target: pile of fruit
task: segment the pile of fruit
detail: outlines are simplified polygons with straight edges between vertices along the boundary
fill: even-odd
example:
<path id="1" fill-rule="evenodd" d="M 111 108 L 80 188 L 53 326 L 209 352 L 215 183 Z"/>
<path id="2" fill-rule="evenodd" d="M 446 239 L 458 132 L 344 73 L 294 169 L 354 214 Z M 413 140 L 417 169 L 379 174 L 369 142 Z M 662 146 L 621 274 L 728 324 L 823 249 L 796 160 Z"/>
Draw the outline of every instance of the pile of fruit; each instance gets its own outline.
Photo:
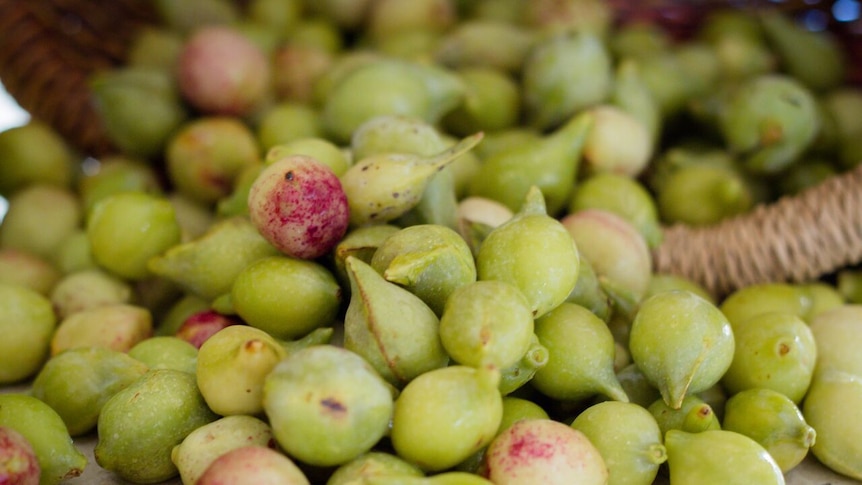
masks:
<path id="1" fill-rule="evenodd" d="M 56 484 L 81 474 L 88 463 L 74 439 L 96 434 L 96 464 L 131 483 L 238 484 L 651 484 L 662 477 L 672 484 L 781 483 L 809 454 L 837 473 L 862 481 L 862 272 L 851 266 L 817 281 L 762 283 L 717 296 L 682 275 L 656 273 L 651 257 L 669 223 L 708 227 L 852 169 L 862 158 L 862 90 L 848 83 L 843 49 L 827 31 L 805 28 L 788 10 L 711 10 L 685 39 L 653 22 L 622 21 L 613 3 L 600 0 L 151 0 L 161 22 L 137 33 L 125 65 L 92 74 L 92 100 L 116 151 L 96 159 L 79 153 L 39 119 L 0 133 L 0 194 L 10 202 L 0 232 L 0 387 L 27 385 L 27 392 L 0 392 L 0 483 Z"/>

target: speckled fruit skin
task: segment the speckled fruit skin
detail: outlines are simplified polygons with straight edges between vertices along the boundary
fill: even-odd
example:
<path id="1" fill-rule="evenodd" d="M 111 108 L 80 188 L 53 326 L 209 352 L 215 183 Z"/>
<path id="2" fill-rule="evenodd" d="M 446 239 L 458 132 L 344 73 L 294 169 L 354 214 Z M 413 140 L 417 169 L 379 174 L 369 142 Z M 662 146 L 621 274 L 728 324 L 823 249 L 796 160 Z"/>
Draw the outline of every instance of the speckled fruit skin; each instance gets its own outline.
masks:
<path id="1" fill-rule="evenodd" d="M 263 237 L 285 254 L 302 259 L 313 259 L 328 253 L 340 240 L 346 232 L 349 221 L 349 211 L 348 202 L 339 179 L 328 166 L 311 157 L 299 155 L 293 155 L 272 163 L 260 174 L 251 187 L 248 200 L 250 218 Z"/>
<path id="2" fill-rule="evenodd" d="M 0 426 L 0 483 L 4 484 L 31 485 L 38 485 L 40 478 L 41 470 L 33 448 L 23 435 L 11 428 Z"/>

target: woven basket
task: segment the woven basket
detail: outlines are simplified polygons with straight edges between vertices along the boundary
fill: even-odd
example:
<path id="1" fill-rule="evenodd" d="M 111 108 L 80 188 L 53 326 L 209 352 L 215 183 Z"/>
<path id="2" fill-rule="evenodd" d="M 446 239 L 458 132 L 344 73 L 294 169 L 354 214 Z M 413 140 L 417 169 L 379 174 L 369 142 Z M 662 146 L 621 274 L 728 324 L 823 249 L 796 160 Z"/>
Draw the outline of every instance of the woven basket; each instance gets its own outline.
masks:
<path id="1" fill-rule="evenodd" d="M 831 179 L 794 197 L 787 197 L 711 227 L 695 228 L 678 225 L 665 228 L 664 243 L 653 253 L 656 271 L 681 275 L 701 284 L 716 297 L 722 297 L 740 287 L 763 282 L 800 282 L 814 279 L 862 261 L 862 201 L 862 171 L 862 167 Z M 79 0 L 0 0 L 0 79 L 15 99 L 37 119 L 47 122 L 84 154 L 99 156 L 115 151 L 92 105 L 87 80 L 90 72 L 122 64 L 131 40 L 139 28 L 155 22 L 156 17 L 149 0 L 113 0 L 106 2 Z M 728 5 L 726 1 L 706 0 L 635 2 L 624 0 L 608 0 L 625 20 L 643 20 L 662 24 L 678 37 L 687 37 L 709 6 Z M 847 26 L 829 26 L 844 43 L 851 71 L 849 81 L 859 84 L 862 77 L 862 45 Z M 758 0 L 732 3 L 756 8 Z M 782 4 L 791 9 L 795 2 L 787 1 Z"/>

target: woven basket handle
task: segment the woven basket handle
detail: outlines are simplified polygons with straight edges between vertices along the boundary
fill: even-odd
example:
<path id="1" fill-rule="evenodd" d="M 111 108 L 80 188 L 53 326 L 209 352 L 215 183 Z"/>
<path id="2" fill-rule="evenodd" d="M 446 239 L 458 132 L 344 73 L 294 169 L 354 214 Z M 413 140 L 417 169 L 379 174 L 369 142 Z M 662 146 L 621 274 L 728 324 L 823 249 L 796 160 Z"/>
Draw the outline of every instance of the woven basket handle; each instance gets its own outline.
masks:
<path id="1" fill-rule="evenodd" d="M 845 266 L 862 262 L 862 164 L 851 171 L 831 178 L 792 197 L 785 197 L 771 204 L 759 206 L 750 212 L 709 227 L 698 228 L 676 225 L 665 228 L 663 244 L 653 252 L 655 271 L 683 276 L 700 284 L 717 297 L 722 297 L 742 287 L 757 283 L 810 281 Z"/>

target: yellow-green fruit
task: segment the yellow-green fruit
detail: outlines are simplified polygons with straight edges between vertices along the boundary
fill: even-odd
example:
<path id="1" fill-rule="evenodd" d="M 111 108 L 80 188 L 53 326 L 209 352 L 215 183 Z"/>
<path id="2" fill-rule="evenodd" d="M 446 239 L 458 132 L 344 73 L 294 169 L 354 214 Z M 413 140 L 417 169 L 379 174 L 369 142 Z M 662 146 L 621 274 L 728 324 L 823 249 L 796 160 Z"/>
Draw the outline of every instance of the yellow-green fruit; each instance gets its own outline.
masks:
<path id="1" fill-rule="evenodd" d="M 716 306 L 693 293 L 685 290 L 673 290 L 657 294 L 643 301 L 632 322 L 629 343 L 629 347 L 633 360 L 653 385 L 659 389 L 665 402 L 673 409 L 678 409 L 686 395 L 705 390 L 719 381 L 731 364 L 735 346 L 733 333 L 729 321 Z"/>
<path id="2" fill-rule="evenodd" d="M 25 379 L 37 373 L 49 354 L 50 341 L 56 326 L 56 318 L 50 300 L 35 291 L 23 286 L 8 284 L 0 284 L 0 332 L 4 336 L 0 343 L 0 385 L 14 383 Z"/>
<path id="3" fill-rule="evenodd" d="M 185 372 L 169 369 L 159 369 L 150 371 L 127 387 L 113 395 L 104 405 L 98 419 L 99 440 L 94 450 L 95 461 L 103 468 L 114 472 L 124 479 L 137 483 L 157 483 L 176 476 L 179 472 L 171 459 L 171 451 L 191 432 L 201 426 L 215 420 L 217 416 L 210 410 L 197 388 L 194 376 Z"/>
<path id="4" fill-rule="evenodd" d="M 371 451 L 361 455 L 337 468 L 327 481 L 325 485 L 354 485 L 365 484 L 376 477 L 390 477 L 394 476 L 403 477 L 423 477 L 424 473 L 416 466 L 393 454 L 379 451 Z"/>
<path id="5" fill-rule="evenodd" d="M 33 448 L 41 470 L 39 485 L 56 485 L 65 480 L 81 475 L 88 463 L 86 455 L 76 448 L 62 419 L 49 405 L 39 399 L 25 394 L 12 393 L 8 394 L 0 394 L 0 426 L 11 428 L 23 435 Z"/>
<path id="6" fill-rule="evenodd" d="M 126 387 L 143 375 L 148 369 L 147 365 L 120 351 L 96 346 L 71 349 L 52 357 L 43 367 L 34 379 L 31 390 L 32 395 L 49 405 L 60 415 L 69 432 L 73 436 L 81 435 L 95 428 L 101 408 L 113 394 Z"/>
<path id="7" fill-rule="evenodd" d="M 608 468 L 608 485 L 651 485 L 657 476 L 659 466 L 667 460 L 666 450 L 662 442 L 662 433 L 654 417 L 641 406 L 631 403 L 612 401 L 605 401 L 591 406 L 579 414 L 571 424 L 573 428 L 582 432 L 598 450 Z"/>
<path id="8" fill-rule="evenodd" d="M 502 398 L 497 388 L 499 381 L 499 371 L 480 369 L 458 365 L 426 372 L 407 384 L 395 402 L 391 434 L 392 443 L 398 455 L 425 470 L 440 471 L 457 465 L 488 444 L 496 434 L 502 417 Z"/>
<path id="9" fill-rule="evenodd" d="M 262 330 L 244 325 L 231 325 L 220 330 L 208 338 L 200 348 L 198 352 L 196 372 L 196 382 L 207 404 L 212 410 L 221 415 L 248 414 L 253 415 L 263 411 L 262 395 L 265 378 L 278 363 L 287 356 L 284 347 L 270 335 Z"/>
<path id="10" fill-rule="evenodd" d="M 515 216 L 493 230 L 482 243 L 476 257 L 478 280 L 498 280 L 508 282 L 519 288 L 527 299 L 534 317 L 540 317 L 564 301 L 574 289 L 577 281 L 580 260 L 575 242 L 559 221 L 547 215 L 541 191 L 535 185 L 528 193 L 524 205 Z"/>
<path id="11" fill-rule="evenodd" d="M 810 328 L 817 346 L 817 362 L 815 372 L 820 373 L 833 369 L 857 375 L 862 375 L 862 355 L 859 351 L 862 340 L 862 324 L 860 320 L 862 316 L 862 305 L 842 305 L 842 306 L 822 313 L 811 320 Z"/>
<path id="12" fill-rule="evenodd" d="M 747 319 L 761 313 L 777 311 L 790 313 L 804 318 L 810 312 L 812 301 L 808 293 L 801 286 L 784 283 L 762 283 L 743 287 L 731 293 L 720 303 L 719 308 L 734 327 L 739 324 L 743 324 Z"/>
<path id="13" fill-rule="evenodd" d="M 655 419 L 659 426 L 663 435 L 672 428 L 688 432 L 694 433 L 712 429 L 721 429 L 720 422 L 711 406 L 696 395 L 687 395 L 683 400 L 679 409 L 674 409 L 667 405 L 663 399 L 658 399 L 649 405 L 647 409 Z"/>
<path id="14" fill-rule="evenodd" d="M 221 455 L 237 448 L 250 445 L 271 446 L 273 436 L 271 427 L 265 422 L 255 417 L 246 415 L 224 417 L 199 427 L 187 435 L 181 443 L 173 448 L 171 454 L 171 459 L 177 467 L 183 484 L 188 485 L 194 485 L 209 465 Z"/>
<path id="15" fill-rule="evenodd" d="M 537 371 L 531 383 L 540 392 L 555 399 L 564 400 L 578 400 L 600 394 L 619 401 L 629 400 L 616 378 L 613 367 L 615 347 L 613 337 L 606 324 L 584 307 L 570 303 L 564 303 L 536 320 L 535 331 L 540 343 L 547 348 L 549 355 L 548 363 Z"/>
<path id="16" fill-rule="evenodd" d="M 857 480 L 862 480 L 862 463 L 859 459 L 862 454 L 862 377 L 835 369 L 828 369 L 819 374 L 814 380 L 803 404 L 802 411 L 806 422 L 817 431 L 817 438 L 811 451 L 817 459 L 831 469 Z"/>
<path id="17" fill-rule="evenodd" d="M 731 394 L 747 389 L 758 388 L 767 388 L 780 392 L 796 403 L 801 402 L 810 384 L 815 368 L 818 353 L 814 335 L 808 325 L 800 317 L 784 312 L 772 312 L 757 315 L 734 327 L 735 350 L 732 363 L 720 381 Z"/>
<path id="18" fill-rule="evenodd" d="M 317 328 L 332 325 L 337 317 L 341 301 L 341 289 L 333 274 L 321 264 L 313 261 L 281 256 L 270 256 L 251 263 L 238 274 L 231 287 L 230 302 L 235 312 L 248 324 L 281 339 L 294 339 L 305 335 Z"/>
<path id="19" fill-rule="evenodd" d="M 334 466 L 344 464 L 371 450 L 388 430 L 393 411 L 393 388 L 360 356 L 348 350 L 330 345 L 318 345 L 299 350 L 281 361 L 266 377 L 263 390 L 263 407 L 277 441 L 287 454 L 305 463 L 317 466 Z"/>
<path id="20" fill-rule="evenodd" d="M 786 482 L 781 470 L 768 452 L 757 442 L 746 436 L 735 432 L 722 430 L 710 430 L 697 433 L 690 433 L 679 430 L 669 430 L 665 436 L 665 444 L 668 454 L 668 466 L 671 484 L 723 485 L 748 485 L 752 484 L 767 485 L 771 484 L 782 485 Z"/>
<path id="21" fill-rule="evenodd" d="M 732 396 L 727 400 L 722 428 L 729 431 L 733 431 L 746 435 L 758 442 L 769 452 L 783 472 L 786 473 L 798 465 L 807 455 L 810 448 L 816 441 L 816 430 L 806 422 L 801 412 L 794 402 L 779 392 L 768 389 L 748 389 Z"/>

